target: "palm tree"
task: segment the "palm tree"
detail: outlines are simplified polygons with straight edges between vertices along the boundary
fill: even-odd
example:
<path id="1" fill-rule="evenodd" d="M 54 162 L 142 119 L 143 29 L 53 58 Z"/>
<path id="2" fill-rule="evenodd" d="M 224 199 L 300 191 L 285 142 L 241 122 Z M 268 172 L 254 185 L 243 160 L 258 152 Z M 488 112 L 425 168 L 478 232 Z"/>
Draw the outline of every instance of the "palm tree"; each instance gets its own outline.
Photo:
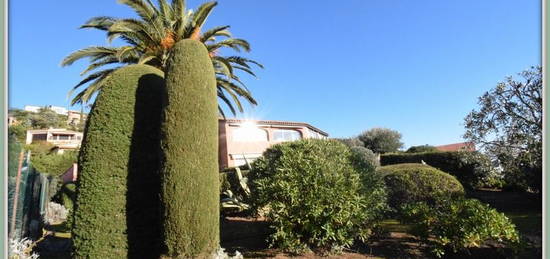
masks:
<path id="1" fill-rule="evenodd" d="M 153 66 L 165 71 L 167 61 L 174 44 L 180 40 L 188 38 L 198 40 L 204 43 L 208 50 L 216 72 L 218 97 L 226 104 L 233 114 L 237 113 L 234 104 L 239 111 L 243 113 L 243 107 L 239 98 L 243 98 L 253 105 L 258 104 L 245 85 L 235 73 L 237 69 L 255 77 L 251 65 L 255 65 L 263 69 L 263 66 L 256 61 L 238 56 L 224 56 L 218 55 L 220 49 L 224 47 L 231 48 L 238 52 L 242 50 L 250 52 L 250 44 L 243 39 L 233 38 L 229 30 L 229 26 L 218 26 L 201 33 L 201 29 L 210 13 L 217 4 L 216 2 L 207 2 L 198 7 L 196 11 L 186 10 L 185 0 L 173 0 L 170 4 L 165 0 L 158 0 L 158 7 L 150 0 L 119 0 L 119 2 L 132 8 L 138 15 L 140 19 L 127 18 L 123 19 L 102 16 L 92 18 L 79 28 L 91 28 L 105 31 L 109 42 L 118 38 L 127 44 L 119 47 L 94 46 L 78 50 L 72 53 L 61 62 L 62 66 L 67 66 L 82 58 L 89 58 L 90 64 L 80 75 L 88 75 L 70 90 L 69 94 L 87 83 L 87 87 L 74 96 L 70 104 L 87 103 L 94 94 L 101 90 L 101 81 L 109 77 L 112 72 L 123 66 L 131 64 L 145 64 Z M 220 114 L 224 115 L 223 110 L 219 107 Z"/>

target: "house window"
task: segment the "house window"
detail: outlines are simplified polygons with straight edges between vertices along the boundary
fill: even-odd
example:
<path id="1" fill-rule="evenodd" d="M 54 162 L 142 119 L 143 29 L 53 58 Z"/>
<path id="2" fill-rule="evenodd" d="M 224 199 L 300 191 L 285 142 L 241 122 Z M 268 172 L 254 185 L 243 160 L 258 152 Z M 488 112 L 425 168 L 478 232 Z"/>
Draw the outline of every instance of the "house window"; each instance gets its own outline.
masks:
<path id="1" fill-rule="evenodd" d="M 58 140 L 70 140 L 70 135 L 58 135 Z"/>
<path id="2" fill-rule="evenodd" d="M 309 138 L 320 139 L 324 139 L 327 138 L 318 132 L 311 130 L 309 132 Z"/>
<path id="3" fill-rule="evenodd" d="M 47 135 L 45 134 L 33 134 L 32 137 L 32 141 L 45 141 L 47 137 Z"/>
<path id="4" fill-rule="evenodd" d="M 292 141 L 301 139 L 301 134 L 300 132 L 296 130 L 291 130 L 281 129 L 279 130 L 275 130 L 273 133 L 273 137 L 274 141 Z"/>
<path id="5" fill-rule="evenodd" d="M 233 141 L 240 142 L 257 142 L 268 141 L 268 136 L 267 131 L 264 130 L 259 128 L 243 127 L 239 127 L 241 128 L 236 128 L 233 132 Z"/>

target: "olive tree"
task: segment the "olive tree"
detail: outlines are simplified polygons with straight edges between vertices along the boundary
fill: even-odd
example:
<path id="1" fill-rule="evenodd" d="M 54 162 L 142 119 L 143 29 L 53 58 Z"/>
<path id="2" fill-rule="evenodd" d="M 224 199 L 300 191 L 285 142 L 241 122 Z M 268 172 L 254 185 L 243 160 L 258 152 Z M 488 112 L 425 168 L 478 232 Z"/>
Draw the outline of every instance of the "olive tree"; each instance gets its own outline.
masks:
<path id="1" fill-rule="evenodd" d="M 471 111 L 465 118 L 465 138 L 480 145 L 483 150 L 497 161 L 504 170 L 504 174 L 508 183 L 525 189 L 530 188 L 534 191 L 540 191 L 542 182 L 542 121 L 543 117 L 542 88 L 542 67 L 535 66 L 518 74 L 521 78 L 517 79 L 510 76 L 479 97 L 479 108 Z"/>
<path id="2" fill-rule="evenodd" d="M 363 142 L 365 147 L 371 150 L 376 153 L 380 153 L 395 152 L 404 145 L 401 141 L 402 134 L 397 131 L 386 128 L 373 128 L 369 130 L 362 133 L 358 136 L 358 139 Z"/>

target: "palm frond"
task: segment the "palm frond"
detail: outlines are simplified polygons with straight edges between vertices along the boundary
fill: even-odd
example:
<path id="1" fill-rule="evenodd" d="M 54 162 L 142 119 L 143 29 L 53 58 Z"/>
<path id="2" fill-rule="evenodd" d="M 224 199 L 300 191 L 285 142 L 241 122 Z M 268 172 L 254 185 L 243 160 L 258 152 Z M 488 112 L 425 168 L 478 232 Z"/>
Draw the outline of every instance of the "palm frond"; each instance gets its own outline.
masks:
<path id="1" fill-rule="evenodd" d="M 250 66 L 246 63 L 251 63 L 263 69 L 264 67 L 263 65 L 256 61 L 238 56 L 230 56 L 225 58 L 230 62 L 238 64 L 245 67 L 250 68 Z"/>
<path id="2" fill-rule="evenodd" d="M 153 60 L 157 59 L 159 58 L 155 55 L 143 55 L 139 60 L 137 63 L 140 64 L 145 64 L 152 61 Z M 159 61 L 160 63 L 160 60 Z"/>
<path id="3" fill-rule="evenodd" d="M 61 66 L 67 66 L 72 64 L 76 61 L 80 59 L 88 57 L 89 58 L 93 59 L 97 59 L 97 57 L 103 57 L 106 55 L 114 55 L 118 50 L 119 49 L 113 47 L 109 47 L 93 46 L 94 47 L 90 47 L 78 50 L 70 54 L 69 56 L 65 57 L 61 63 Z"/>
<path id="4" fill-rule="evenodd" d="M 152 32 L 150 27 L 145 22 L 134 19 L 121 19 L 116 22 L 109 28 L 108 33 L 108 39 L 110 43 L 114 39 L 123 35 L 132 39 L 137 42 L 142 42 L 147 44 L 151 44 L 160 41 L 161 36 L 155 35 L 155 31 Z"/>
<path id="5" fill-rule="evenodd" d="M 234 105 L 235 103 L 237 107 L 240 112 L 243 112 L 244 110 L 240 101 L 237 95 L 233 89 L 231 87 L 224 83 L 220 83 L 220 81 L 219 80 L 217 86 L 219 90 L 219 92 L 226 93 L 228 93 L 231 97 L 233 101 Z M 228 104 L 228 106 L 232 107 L 232 105 Z M 225 101 L 224 99 L 220 97 L 221 99 Z"/>
<path id="6" fill-rule="evenodd" d="M 90 75 L 85 79 L 75 86 L 69 91 L 68 96 L 72 95 L 75 90 L 81 86 L 89 82 L 93 81 L 93 83 L 76 95 L 71 101 L 71 105 L 74 105 L 78 103 L 86 103 L 93 94 L 99 90 L 99 83 L 110 75 L 114 71 L 119 67 L 116 68 L 103 70 Z"/>
<path id="7" fill-rule="evenodd" d="M 217 95 L 226 105 L 230 110 L 233 115 L 236 115 L 236 111 L 231 102 L 225 95 L 221 89 L 218 89 L 217 94 Z M 225 117 L 225 115 L 222 110 L 222 113 L 224 117 Z M 220 111 L 221 111 L 221 107 L 219 107 Z"/>
<path id="8" fill-rule="evenodd" d="M 231 64 L 226 60 L 222 57 L 216 56 L 212 58 L 212 59 L 214 66 L 218 70 L 228 78 L 231 78 L 233 74 L 233 68 Z"/>
<path id="9" fill-rule="evenodd" d="M 217 4 L 217 2 L 213 1 L 209 2 L 207 2 L 198 7 L 196 12 L 194 13 L 192 21 L 193 25 L 193 27 L 202 27 L 213 9 Z"/>
<path id="10" fill-rule="evenodd" d="M 177 17 L 181 17 L 185 15 L 185 9 L 186 11 L 185 4 L 185 0 L 172 0 L 171 5 L 171 7 L 175 16 Z"/>
<path id="11" fill-rule="evenodd" d="M 233 66 L 234 69 L 240 70 L 245 72 L 255 77 L 257 77 L 255 73 L 253 73 L 251 69 L 245 67 L 239 66 Z"/>
<path id="12" fill-rule="evenodd" d="M 114 57 L 108 57 L 104 59 L 90 64 L 87 68 L 80 73 L 80 76 L 82 76 L 88 73 L 89 72 L 94 70 L 105 65 L 118 63 L 120 62 L 118 58 Z"/>
<path id="13" fill-rule="evenodd" d="M 224 34 L 225 35 L 229 35 L 228 37 L 230 37 L 230 32 L 226 30 L 231 27 L 229 26 L 217 26 L 219 27 L 215 27 L 203 33 L 200 40 L 201 42 L 205 42 L 211 39 L 211 37 Z M 223 33 L 228 33 L 226 34 Z"/>
<path id="14" fill-rule="evenodd" d="M 254 105 L 258 105 L 257 104 L 256 100 L 252 97 L 251 93 L 246 89 L 242 88 L 230 81 L 220 77 L 217 77 L 217 85 L 228 91 L 233 91 L 240 96 L 244 98 L 250 103 Z"/>
<path id="15" fill-rule="evenodd" d="M 217 42 L 216 43 L 207 45 L 208 52 L 212 52 L 222 47 L 229 47 L 233 49 L 238 52 L 240 52 L 241 48 L 248 52 L 250 51 L 250 46 L 248 42 L 242 39 L 238 39 L 232 38 L 231 39 L 227 39 Z"/>
<path id="16" fill-rule="evenodd" d="M 173 15 L 173 11 L 171 7 L 167 2 L 166 0 L 158 0 L 159 9 L 159 13 L 163 18 L 166 21 L 173 21 L 174 19 Z M 164 24 L 167 25 L 171 25 L 169 24 Z"/>
<path id="17" fill-rule="evenodd" d="M 224 120 L 226 118 L 225 114 L 222 109 L 220 105 L 218 105 L 218 109 L 219 113 L 222 117 Z"/>
<path id="18" fill-rule="evenodd" d="M 113 23 L 117 21 L 117 19 L 112 17 L 102 16 L 98 16 L 100 17 L 94 17 L 89 20 L 83 25 L 78 28 L 92 28 L 101 30 L 106 31 Z"/>
<path id="19" fill-rule="evenodd" d="M 187 25 L 187 19 L 190 15 L 190 13 L 185 11 L 185 1 L 183 0 L 172 0 L 171 6 L 173 14 L 174 14 L 174 22 L 173 27 L 176 38 L 177 39 L 181 39 L 185 33 L 186 23 Z"/>
<path id="20" fill-rule="evenodd" d="M 149 0 L 147 3 L 141 0 L 118 0 L 119 3 L 124 4 L 132 8 L 143 20 L 147 21 L 151 21 L 155 15 L 156 11 L 155 7 L 151 5 Z"/>
<path id="21" fill-rule="evenodd" d="M 110 73 L 114 71 L 116 69 L 108 69 L 100 71 L 99 71 L 95 73 L 91 74 L 74 86 L 73 89 L 74 90 L 87 83 L 97 79 L 105 76 L 105 75 Z"/>

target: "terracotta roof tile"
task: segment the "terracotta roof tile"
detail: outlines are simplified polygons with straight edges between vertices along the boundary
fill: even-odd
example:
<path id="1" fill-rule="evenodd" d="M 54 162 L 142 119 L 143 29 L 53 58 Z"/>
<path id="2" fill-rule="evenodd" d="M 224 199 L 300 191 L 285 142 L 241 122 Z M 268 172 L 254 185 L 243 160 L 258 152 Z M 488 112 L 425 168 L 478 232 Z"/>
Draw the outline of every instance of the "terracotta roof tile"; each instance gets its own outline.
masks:
<path id="1" fill-rule="evenodd" d="M 441 151 L 461 151 L 459 150 L 476 151 L 474 143 L 470 142 L 463 142 L 461 143 L 456 143 L 444 145 L 436 146 L 437 149 Z"/>

